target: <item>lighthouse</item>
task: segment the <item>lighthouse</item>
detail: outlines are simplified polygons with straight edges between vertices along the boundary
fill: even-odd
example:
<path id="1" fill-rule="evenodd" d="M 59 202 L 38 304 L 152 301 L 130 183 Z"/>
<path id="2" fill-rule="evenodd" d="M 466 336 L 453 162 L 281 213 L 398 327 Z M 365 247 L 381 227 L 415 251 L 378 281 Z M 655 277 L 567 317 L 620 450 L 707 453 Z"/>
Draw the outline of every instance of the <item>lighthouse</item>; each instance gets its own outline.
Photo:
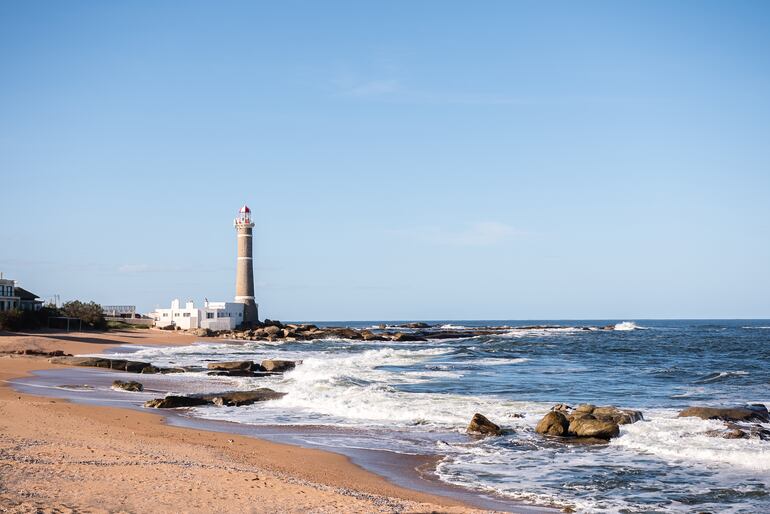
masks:
<path id="1" fill-rule="evenodd" d="M 254 224 L 251 219 L 251 212 L 248 206 L 244 205 L 240 210 L 234 222 L 237 235 L 237 246 L 236 289 L 235 301 L 244 305 L 243 326 L 254 326 L 258 321 L 258 307 L 255 300 L 253 270 L 252 231 Z"/>

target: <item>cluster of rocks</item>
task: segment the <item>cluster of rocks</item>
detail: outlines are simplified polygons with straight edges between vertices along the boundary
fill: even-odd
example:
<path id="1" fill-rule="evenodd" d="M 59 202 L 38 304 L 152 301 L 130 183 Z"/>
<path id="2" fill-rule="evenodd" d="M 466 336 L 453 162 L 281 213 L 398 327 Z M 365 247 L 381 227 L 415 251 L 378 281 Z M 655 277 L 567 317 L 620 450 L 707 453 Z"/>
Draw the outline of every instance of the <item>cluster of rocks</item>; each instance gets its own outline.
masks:
<path id="1" fill-rule="evenodd" d="M 706 420 L 718 420 L 724 422 L 724 428 L 706 431 L 706 435 L 728 439 L 735 439 L 758 438 L 764 440 L 770 440 L 770 431 L 760 424 L 770 422 L 770 414 L 764 404 L 750 404 L 745 406 L 735 407 L 713 407 L 695 406 L 686 408 L 679 413 L 677 417 L 696 417 Z"/>
<path id="2" fill-rule="evenodd" d="M 132 392 L 142 392 L 144 388 L 143 389 L 143 384 L 135 381 L 125 381 L 117 380 L 112 382 L 112 389 L 118 389 L 127 391 Z"/>
<path id="3" fill-rule="evenodd" d="M 558 404 L 542 418 L 535 428 L 536 432 L 544 435 L 558 437 L 564 440 L 577 439 L 581 442 L 604 442 L 619 435 L 619 425 L 628 424 L 644 419 L 640 411 L 609 406 L 598 407 L 590 404 L 585 404 L 572 408 L 565 404 Z M 500 435 L 505 432 L 502 428 L 488 419 L 480 413 L 476 413 L 465 431 L 470 434 L 487 435 Z"/>
<path id="4" fill-rule="evenodd" d="M 179 372 L 185 371 L 180 369 L 171 369 L 154 367 L 148 362 L 124 360 L 125 359 L 113 359 L 101 357 L 86 357 L 58 356 L 50 359 L 50 363 L 81 367 L 93 367 L 137 373 L 156 373 Z"/>
<path id="5" fill-rule="evenodd" d="M 597 406 L 590 404 L 577 405 L 574 409 L 565 404 L 557 404 L 540 421 L 535 428 L 536 432 L 544 435 L 571 438 L 585 438 L 606 441 L 619 435 L 619 425 L 630 424 L 643 419 L 643 415 L 639 410 L 623 409 L 613 406 Z"/>

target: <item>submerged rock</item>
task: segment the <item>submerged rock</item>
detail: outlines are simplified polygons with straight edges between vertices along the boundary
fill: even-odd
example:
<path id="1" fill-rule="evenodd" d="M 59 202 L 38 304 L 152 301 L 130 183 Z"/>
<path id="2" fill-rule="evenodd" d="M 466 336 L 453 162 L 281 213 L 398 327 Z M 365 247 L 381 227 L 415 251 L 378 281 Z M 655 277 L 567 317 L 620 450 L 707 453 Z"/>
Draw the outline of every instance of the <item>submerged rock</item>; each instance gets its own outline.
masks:
<path id="1" fill-rule="evenodd" d="M 629 409 L 623 409 L 611 406 L 598 407 L 588 404 L 576 406 L 575 411 L 590 414 L 597 419 L 605 421 L 611 421 L 619 425 L 628 424 L 643 420 L 643 415 L 640 411 Z"/>
<path id="2" fill-rule="evenodd" d="M 129 372 L 138 373 L 142 372 L 145 368 L 151 366 L 149 362 L 130 361 L 119 359 L 112 359 L 97 357 L 80 357 L 64 356 L 62 357 L 54 357 L 50 359 L 50 363 L 84 367 L 96 367 Z"/>
<path id="3" fill-rule="evenodd" d="M 536 432 L 541 434 L 557 436 L 567 436 L 568 434 L 570 423 L 566 416 L 562 413 L 558 411 L 549 411 L 536 426 Z"/>
<path id="4" fill-rule="evenodd" d="M 487 435 L 500 435 L 502 432 L 501 428 L 496 424 L 492 422 L 480 413 L 475 413 L 466 430 L 467 433 Z"/>
<path id="5" fill-rule="evenodd" d="M 132 392 L 139 392 L 143 391 L 143 386 L 141 383 L 134 381 L 123 381 L 117 380 L 112 383 L 112 387 L 116 389 L 126 390 Z"/>
<path id="6" fill-rule="evenodd" d="M 697 406 L 690 407 L 683 410 L 678 414 L 678 417 L 696 417 L 706 420 L 712 419 L 727 421 L 749 421 L 770 422 L 770 415 L 766 407 L 760 404 L 753 404 L 743 407 L 737 407 L 717 408 Z"/>

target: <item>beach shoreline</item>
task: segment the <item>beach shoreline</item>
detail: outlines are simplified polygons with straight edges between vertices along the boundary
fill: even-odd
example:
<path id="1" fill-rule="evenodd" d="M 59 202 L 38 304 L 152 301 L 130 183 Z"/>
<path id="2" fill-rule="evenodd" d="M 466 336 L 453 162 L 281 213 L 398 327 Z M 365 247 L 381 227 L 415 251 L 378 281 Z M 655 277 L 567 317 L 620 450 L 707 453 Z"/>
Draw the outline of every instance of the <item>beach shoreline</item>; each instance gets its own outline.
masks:
<path id="1" fill-rule="evenodd" d="M 0 359 L 0 412 L 2 416 L 0 507 L 12 513 L 43 508 L 143 512 L 180 511 L 188 512 L 229 511 L 398 512 L 479 512 L 471 503 L 398 485 L 352 462 L 348 457 L 332 452 L 274 442 L 260 438 L 167 423 L 165 415 L 108 406 L 85 405 L 64 400 L 16 392 L 8 383 L 39 370 L 62 368 L 41 357 L 4 354 Z M 122 345 L 188 345 L 202 339 L 192 335 L 153 331 L 66 334 L 57 332 L 0 335 L 0 352 L 30 349 L 42 351 L 62 350 L 67 353 L 100 353 Z"/>

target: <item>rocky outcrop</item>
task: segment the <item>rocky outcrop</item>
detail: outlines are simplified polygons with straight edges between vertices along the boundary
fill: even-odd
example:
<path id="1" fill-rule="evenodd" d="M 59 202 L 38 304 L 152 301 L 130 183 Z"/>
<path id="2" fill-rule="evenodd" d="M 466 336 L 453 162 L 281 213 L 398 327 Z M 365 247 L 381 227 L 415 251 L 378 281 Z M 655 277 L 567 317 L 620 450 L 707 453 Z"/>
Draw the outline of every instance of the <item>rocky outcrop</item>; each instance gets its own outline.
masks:
<path id="1" fill-rule="evenodd" d="M 558 411 L 550 411 L 537 425 L 535 430 L 538 433 L 546 435 L 559 436 L 567 436 L 568 434 L 570 423 L 566 416 L 562 413 Z"/>
<path id="2" fill-rule="evenodd" d="M 466 430 L 466 432 L 470 434 L 493 435 L 500 435 L 502 432 L 501 428 L 496 424 L 492 422 L 480 413 L 476 413 L 472 418 Z"/>
<path id="3" fill-rule="evenodd" d="M 267 388 L 259 388 L 259 389 L 248 391 L 235 391 L 184 396 L 178 395 L 169 395 L 163 398 L 155 399 L 145 402 L 144 406 L 150 408 L 169 408 L 190 407 L 211 404 L 221 406 L 239 406 L 252 404 L 258 402 L 279 399 L 287 393 L 278 392 Z"/>
<path id="4" fill-rule="evenodd" d="M 696 417 L 706 420 L 717 420 L 738 422 L 743 421 L 770 422 L 770 415 L 766 407 L 760 404 L 753 404 L 742 407 L 730 407 L 720 408 L 697 406 L 690 407 L 683 410 L 678 414 L 678 417 Z"/>
<path id="5" fill-rule="evenodd" d="M 276 359 L 272 359 L 268 360 L 263 360 L 261 363 L 261 368 L 266 371 L 273 372 L 283 372 L 291 370 L 295 368 L 297 364 L 301 363 L 301 361 L 282 360 Z"/>
<path id="6" fill-rule="evenodd" d="M 112 389 L 119 389 L 132 392 L 139 392 L 143 391 L 143 386 L 141 383 L 134 381 L 123 381 L 117 380 L 112 383 Z"/>
<path id="7" fill-rule="evenodd" d="M 557 436 L 567 438 L 578 438 L 582 441 L 602 442 L 619 435 L 619 425 L 628 424 L 643 420 L 643 416 L 640 411 L 609 406 L 598 407 L 591 404 L 581 404 L 573 409 L 569 405 L 561 403 L 556 405 L 541 420 L 536 427 L 536 432 L 545 435 Z"/>

